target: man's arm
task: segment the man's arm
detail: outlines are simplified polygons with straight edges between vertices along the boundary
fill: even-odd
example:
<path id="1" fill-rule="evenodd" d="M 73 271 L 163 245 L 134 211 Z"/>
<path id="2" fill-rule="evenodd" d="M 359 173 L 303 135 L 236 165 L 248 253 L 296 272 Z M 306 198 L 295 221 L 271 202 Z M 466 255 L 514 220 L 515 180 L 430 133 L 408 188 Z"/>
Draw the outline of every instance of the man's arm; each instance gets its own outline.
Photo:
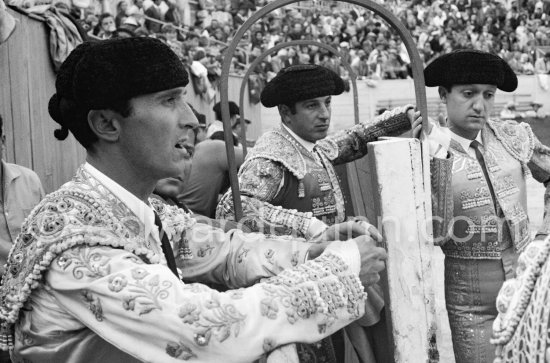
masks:
<path id="1" fill-rule="evenodd" d="M 278 276 L 248 288 L 221 293 L 200 284 L 184 284 L 163 265 L 145 263 L 135 255 L 122 249 L 83 246 L 67 250 L 52 262 L 45 280 L 45 287 L 66 311 L 109 343 L 141 360 L 161 362 L 173 362 L 192 358 L 206 362 L 234 362 L 251 361 L 281 345 L 296 342 L 311 343 L 331 334 L 362 315 L 366 296 L 356 273 L 350 271 L 351 267 L 337 254 L 327 253 L 292 270 L 286 270 Z M 88 258 L 92 258 L 94 263 L 90 265 Z"/>
<path id="2" fill-rule="evenodd" d="M 538 181 L 547 184 L 550 180 L 550 148 L 541 143 L 537 137 L 533 133 L 534 144 L 533 153 L 529 162 L 528 166 L 534 178 Z"/>
<path id="3" fill-rule="evenodd" d="M 250 286 L 264 278 L 274 276 L 286 269 L 298 266 L 306 261 L 311 244 L 299 239 L 288 236 L 268 236 L 258 233 L 245 233 L 239 230 L 232 230 L 226 233 L 219 229 L 201 223 L 197 223 L 186 230 L 185 235 L 186 242 L 180 240 L 173 243 L 176 262 L 181 271 L 183 281 L 220 284 L 230 288 L 234 288 Z M 183 242 L 187 244 L 193 255 L 192 259 L 184 260 L 181 253 Z"/>
<path id="4" fill-rule="evenodd" d="M 333 164 L 339 164 L 352 161 L 364 156 L 367 152 L 367 143 L 375 141 L 382 136 L 398 136 L 411 129 L 411 121 L 407 113 L 414 106 L 408 105 L 407 106 L 399 107 L 378 116 L 370 123 L 361 123 L 343 131 L 337 133 L 318 143 L 335 143 L 338 148 L 338 155 L 332 160 Z"/>
<path id="5" fill-rule="evenodd" d="M 303 213 L 296 210 L 285 209 L 279 206 L 275 206 L 270 203 L 279 193 L 284 181 L 284 167 L 277 163 L 263 158 L 257 158 L 246 162 L 239 173 L 239 180 L 243 213 L 243 220 L 239 221 L 252 230 L 268 234 L 286 235 L 293 234 L 299 237 L 309 238 L 323 231 L 327 227 L 324 223 L 317 219 L 309 212 Z M 235 219 L 231 189 L 222 198 L 219 203 L 216 212 L 216 219 Z"/>

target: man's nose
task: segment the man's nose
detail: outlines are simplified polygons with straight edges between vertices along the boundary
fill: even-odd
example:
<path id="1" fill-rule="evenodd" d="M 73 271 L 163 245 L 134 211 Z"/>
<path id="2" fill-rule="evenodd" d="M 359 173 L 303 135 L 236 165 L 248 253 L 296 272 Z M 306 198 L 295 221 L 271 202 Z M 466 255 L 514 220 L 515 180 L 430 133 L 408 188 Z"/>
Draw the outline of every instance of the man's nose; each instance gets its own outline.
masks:
<path id="1" fill-rule="evenodd" d="M 324 118 L 328 118 L 330 114 L 330 112 L 329 107 L 325 105 L 321 105 L 319 113 L 319 117 Z"/>
<path id="2" fill-rule="evenodd" d="M 474 101 L 473 106 L 474 110 L 478 112 L 482 111 L 484 107 L 484 101 L 482 97 L 477 97 Z"/>

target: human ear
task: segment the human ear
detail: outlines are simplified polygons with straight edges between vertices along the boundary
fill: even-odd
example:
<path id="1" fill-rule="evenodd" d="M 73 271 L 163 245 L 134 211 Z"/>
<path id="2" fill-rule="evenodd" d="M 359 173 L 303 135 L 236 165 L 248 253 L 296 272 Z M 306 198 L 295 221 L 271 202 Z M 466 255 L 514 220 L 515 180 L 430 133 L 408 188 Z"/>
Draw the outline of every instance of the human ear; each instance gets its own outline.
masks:
<path id="1" fill-rule="evenodd" d="M 447 91 L 444 87 L 440 86 L 439 88 L 438 86 L 438 92 L 442 103 L 445 104 L 446 104 Z"/>
<path id="2" fill-rule="evenodd" d="M 115 142 L 119 139 L 120 133 L 120 123 L 118 119 L 121 116 L 110 110 L 90 110 L 88 114 L 88 122 L 89 126 L 99 139 L 104 140 L 110 142 Z"/>
<path id="3" fill-rule="evenodd" d="M 284 124 L 286 125 L 289 123 L 290 119 L 290 117 L 289 116 L 291 112 L 288 106 L 283 104 L 278 106 L 279 108 L 279 113 Z"/>

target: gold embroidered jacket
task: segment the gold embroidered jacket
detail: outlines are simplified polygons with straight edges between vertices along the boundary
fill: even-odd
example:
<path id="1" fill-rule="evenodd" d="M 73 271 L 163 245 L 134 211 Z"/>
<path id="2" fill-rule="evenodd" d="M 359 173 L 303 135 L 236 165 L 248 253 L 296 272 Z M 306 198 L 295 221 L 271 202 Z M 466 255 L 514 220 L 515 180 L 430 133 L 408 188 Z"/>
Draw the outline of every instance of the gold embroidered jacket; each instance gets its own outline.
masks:
<path id="1" fill-rule="evenodd" d="M 282 129 L 266 133 L 258 140 L 254 148 L 250 150 L 239 172 L 239 181 L 243 211 L 243 223 L 253 230 L 273 231 L 277 234 L 295 234 L 306 237 L 313 215 L 310 211 L 303 212 L 293 209 L 285 209 L 271 203 L 277 196 L 286 170 L 301 183 L 309 172 L 306 151 L 289 133 Z M 397 136 L 410 129 L 410 123 L 406 111 L 413 106 L 405 106 L 396 108 L 377 117 L 370 124 L 362 123 L 337 133 L 317 142 L 316 147 L 323 160 L 320 161 L 327 172 L 334 198 L 330 198 L 336 211 L 336 222 L 342 222 L 345 216 L 344 201 L 333 165 L 349 162 L 364 156 L 367 152 L 367 142 L 375 141 L 382 136 Z M 216 219 L 234 219 L 234 215 L 231 191 L 228 191 L 217 206 Z M 305 197 L 298 192 L 295 198 Z"/>
<path id="2" fill-rule="evenodd" d="M 185 282 L 180 280 L 167 268 L 159 241 L 145 234 L 143 224 L 120 199 L 84 169 L 80 169 L 74 179 L 43 199 L 26 220 L 8 259 L 7 271 L 0 291 L 1 347 L 12 346 L 14 361 L 67 362 L 174 362 L 184 360 L 207 362 L 249 362 L 281 345 L 297 341 L 315 342 L 363 315 L 366 297 L 358 277 L 345 261 L 358 256 L 346 255 L 348 249 L 327 251 L 317 259 L 303 263 L 307 245 L 288 238 L 276 239 L 257 234 L 245 234 L 235 231 L 227 233 L 199 224 L 179 209 L 151 200 L 151 204 L 163 220 L 163 225 L 177 252 L 184 243 L 189 245 L 195 257 L 191 260 L 177 260 Z M 248 286 L 274 273 L 280 274 L 249 287 L 221 293 L 194 281 L 224 283 L 232 286 Z"/>
<path id="3" fill-rule="evenodd" d="M 472 258 L 491 259 L 500 258 L 500 251 L 513 245 L 516 251 L 521 251 L 530 240 L 528 221 L 526 210 L 526 194 L 525 177 L 531 172 L 535 179 L 543 183 L 550 179 L 550 149 L 539 142 L 528 124 L 511 121 L 497 121 L 489 120 L 482 131 L 484 156 L 489 180 L 486 179 L 478 161 L 467 154 L 457 142 L 451 142 L 452 159 L 434 161 L 432 165 L 432 178 L 440 181 L 432 182 L 434 226 L 434 236 L 440 243 L 446 255 L 458 258 Z M 494 190 L 496 201 L 490 195 L 490 186 Z"/>

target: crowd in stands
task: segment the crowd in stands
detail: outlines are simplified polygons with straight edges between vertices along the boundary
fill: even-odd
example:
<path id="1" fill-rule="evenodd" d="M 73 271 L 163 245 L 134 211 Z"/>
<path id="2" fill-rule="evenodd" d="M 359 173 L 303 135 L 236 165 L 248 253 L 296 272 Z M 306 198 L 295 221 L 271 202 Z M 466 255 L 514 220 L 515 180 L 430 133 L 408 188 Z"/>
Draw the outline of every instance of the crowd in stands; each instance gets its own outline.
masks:
<path id="1" fill-rule="evenodd" d="M 283 67 L 297 63 L 316 63 L 334 70 L 345 79 L 349 76 L 344 64 L 348 63 L 358 77 L 376 80 L 406 78 L 410 75 L 409 56 L 397 32 L 370 10 L 348 4 L 317 0 L 302 2 L 274 11 L 256 23 L 237 49 L 231 65 L 231 72 L 243 72 L 254 59 L 278 43 L 301 39 L 318 41 L 331 46 L 341 52 L 339 56 L 315 45 L 281 49 L 267 57 L 259 64 L 251 85 L 260 89 L 263 83 L 271 78 Z M 537 54 L 537 48 L 550 50 L 550 1 L 546 0 L 498 0 L 409 0 L 384 1 L 384 6 L 397 16 L 411 33 L 417 45 L 421 57 L 425 63 L 443 53 L 460 48 L 473 48 L 492 52 L 505 58 L 517 74 L 549 73 L 550 68 L 550 55 Z M 196 93 L 208 95 L 220 77 L 224 51 L 238 28 L 255 11 L 266 4 L 266 0 L 201 0 L 192 6 L 185 0 L 122 0 L 115 4 L 91 3 L 85 8 L 73 6 L 78 0 L 72 0 L 73 14 L 88 35 L 101 39 L 126 36 L 152 36 L 162 39 L 188 64 Z M 260 93 L 255 91 L 250 94 L 252 101 L 258 101 L 254 96 Z M 105 12 L 112 5 L 113 12 Z"/>

